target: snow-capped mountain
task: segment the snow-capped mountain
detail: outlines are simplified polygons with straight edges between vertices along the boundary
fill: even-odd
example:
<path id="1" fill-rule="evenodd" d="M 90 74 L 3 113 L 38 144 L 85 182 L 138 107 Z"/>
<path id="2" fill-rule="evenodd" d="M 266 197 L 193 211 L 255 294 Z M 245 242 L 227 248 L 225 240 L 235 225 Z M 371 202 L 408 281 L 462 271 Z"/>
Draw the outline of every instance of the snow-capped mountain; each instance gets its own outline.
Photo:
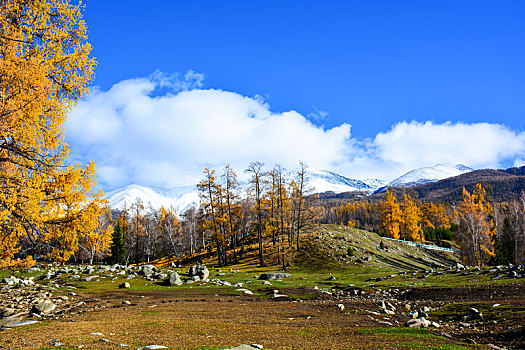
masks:
<path id="1" fill-rule="evenodd" d="M 460 175 L 474 170 L 464 165 L 459 164 L 454 167 L 445 166 L 445 165 L 438 164 L 432 167 L 425 167 L 413 170 L 392 181 L 385 186 L 388 187 L 410 187 L 438 181 L 444 179 Z"/>
<path id="2" fill-rule="evenodd" d="M 167 209 L 172 207 L 177 213 L 182 213 L 192 206 L 199 204 L 199 195 L 196 186 L 191 186 L 179 187 L 171 189 L 153 188 L 133 184 L 126 187 L 106 193 L 106 198 L 109 202 L 110 208 L 121 210 L 125 208 L 130 208 L 139 198 L 146 210 L 157 210 L 164 206 Z"/>
<path id="3" fill-rule="evenodd" d="M 148 187 L 133 184 L 126 187 L 106 193 L 106 198 L 109 202 L 110 208 L 121 210 L 125 208 L 130 208 L 139 198 L 146 210 L 157 210 L 162 207 L 168 208 L 172 207 L 178 213 L 182 213 L 192 206 L 198 206 L 199 202 L 199 194 L 196 186 L 188 186 L 169 189 Z M 332 172 L 324 170 L 309 170 L 309 181 L 308 186 L 312 189 L 313 193 L 319 193 L 331 191 L 336 193 L 356 191 L 363 191 L 371 193 L 379 187 L 383 186 L 385 182 L 377 179 L 357 180 L 348 178 Z M 241 182 L 241 191 L 245 193 L 248 183 Z"/>
<path id="4" fill-rule="evenodd" d="M 321 193 L 329 191 L 337 193 L 356 191 L 372 192 L 385 184 L 385 181 L 374 179 L 358 180 L 345 177 L 327 170 L 309 170 L 309 185 L 313 190 L 314 193 Z"/>

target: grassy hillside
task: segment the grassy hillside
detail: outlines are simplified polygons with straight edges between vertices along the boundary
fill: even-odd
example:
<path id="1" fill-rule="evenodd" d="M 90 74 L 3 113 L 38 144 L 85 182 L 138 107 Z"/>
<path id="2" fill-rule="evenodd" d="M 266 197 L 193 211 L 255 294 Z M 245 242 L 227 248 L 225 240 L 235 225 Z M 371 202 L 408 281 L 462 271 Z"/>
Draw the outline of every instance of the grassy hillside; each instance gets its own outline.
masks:
<path id="1" fill-rule="evenodd" d="M 404 243 L 387 240 L 374 233 L 349 227 L 333 225 L 320 225 L 317 231 L 304 237 L 303 249 L 294 257 L 295 269 L 314 272 L 345 271 L 354 272 L 363 270 L 368 271 L 398 271 L 421 270 L 452 266 L 458 261 L 452 252 L 439 252 L 415 247 Z M 382 240 L 385 248 L 380 248 Z"/>

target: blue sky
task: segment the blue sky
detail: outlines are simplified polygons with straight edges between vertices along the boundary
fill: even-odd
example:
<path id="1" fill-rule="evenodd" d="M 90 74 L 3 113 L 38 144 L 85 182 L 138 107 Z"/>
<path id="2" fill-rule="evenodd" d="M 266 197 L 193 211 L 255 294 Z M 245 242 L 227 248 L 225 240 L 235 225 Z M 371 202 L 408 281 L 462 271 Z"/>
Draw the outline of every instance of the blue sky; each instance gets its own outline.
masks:
<path id="1" fill-rule="evenodd" d="M 93 96 L 99 94 L 99 101 L 115 87 L 136 86 L 148 81 L 156 86 L 141 90 L 140 96 L 149 98 L 151 110 L 158 108 L 156 101 L 188 90 L 230 92 L 249 104 L 257 100 L 263 108 L 259 120 L 268 113 L 307 124 L 325 136 L 319 138 L 319 146 L 336 140 L 330 132 L 340 134 L 340 143 L 327 150 L 329 161 L 311 160 L 314 166 L 329 167 L 355 177 L 393 177 L 413 167 L 430 165 L 434 162 L 460 162 L 474 167 L 519 166 L 525 157 L 524 117 L 525 113 L 525 1 L 164 1 L 155 2 L 87 0 L 85 15 L 94 55 L 98 62 Z M 101 165 L 103 182 L 109 188 L 132 182 L 174 185 L 173 181 L 157 181 L 138 176 L 138 169 L 111 174 L 109 167 L 129 162 L 128 155 L 116 156 L 111 160 L 98 153 L 105 147 L 119 145 L 100 142 L 100 135 L 87 139 L 74 131 L 66 136 L 72 147 L 73 158 L 83 161 L 92 156 Z M 444 144 L 439 140 L 426 145 L 427 154 L 408 157 L 386 156 L 380 147 L 401 151 L 413 149 L 416 141 L 399 147 L 391 143 L 415 135 L 457 135 L 456 139 L 445 142 L 445 146 L 470 149 L 456 158 L 427 153 Z M 482 159 L 469 153 L 477 150 L 472 145 L 489 136 L 503 139 L 490 145 L 493 153 Z M 194 166 L 221 164 L 229 159 L 206 159 L 205 154 Z M 189 163 L 165 160 L 166 169 L 188 168 Z M 272 155 L 255 152 L 244 154 L 244 161 L 258 156 L 271 163 Z M 233 96 L 218 93 L 210 102 L 214 107 Z M 461 143 L 462 133 L 482 130 L 488 131 Z M 299 151 L 284 159 L 276 158 L 276 162 L 292 163 L 292 158 L 301 156 Z M 194 175 L 188 173 L 177 178 L 177 183 L 190 182 Z M 95 112 L 85 101 L 83 118 L 88 118 Z M 68 126 L 79 131 L 78 118 L 73 116 Z M 173 122 L 192 118 L 192 112 L 182 118 L 180 114 L 173 116 Z M 242 167 L 243 161 L 237 153 L 232 158 Z M 106 109 L 122 110 L 123 106 L 108 105 Z M 300 117 L 289 117 L 289 111 L 296 111 Z M 290 126 L 290 133 L 302 127 Z M 147 138 L 141 147 L 149 147 Z M 109 181 L 117 175 L 121 181 Z M 217 109 L 210 106 L 210 113 Z"/>

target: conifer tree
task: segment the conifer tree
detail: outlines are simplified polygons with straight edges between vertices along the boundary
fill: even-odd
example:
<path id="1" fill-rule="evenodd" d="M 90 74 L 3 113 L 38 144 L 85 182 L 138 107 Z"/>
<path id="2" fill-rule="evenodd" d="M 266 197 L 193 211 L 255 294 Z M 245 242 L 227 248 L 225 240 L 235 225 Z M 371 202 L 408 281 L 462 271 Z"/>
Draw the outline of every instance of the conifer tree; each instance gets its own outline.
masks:
<path id="1" fill-rule="evenodd" d="M 111 255 L 110 260 L 114 263 L 120 263 L 118 264 L 124 263 L 126 255 L 126 250 L 124 244 L 123 236 L 121 227 L 119 219 L 116 224 L 113 231 L 112 237 L 112 241 L 110 249 Z"/>

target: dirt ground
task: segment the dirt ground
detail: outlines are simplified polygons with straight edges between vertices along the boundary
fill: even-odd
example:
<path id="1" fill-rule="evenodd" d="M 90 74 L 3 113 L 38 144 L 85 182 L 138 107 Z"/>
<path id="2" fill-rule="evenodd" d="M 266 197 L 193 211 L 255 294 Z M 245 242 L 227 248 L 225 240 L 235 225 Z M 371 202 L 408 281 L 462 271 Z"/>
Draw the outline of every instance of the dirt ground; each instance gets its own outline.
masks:
<path id="1" fill-rule="evenodd" d="M 457 288 L 429 288 L 415 289 L 403 294 L 401 298 L 408 301 L 416 301 L 429 300 L 446 305 L 452 303 L 459 303 L 450 307 L 444 307 L 443 311 L 434 316 L 445 322 L 456 324 L 465 320 L 465 316 L 471 307 L 479 309 L 484 315 L 483 319 L 476 320 L 475 324 L 465 328 L 450 327 L 446 330 L 453 334 L 455 338 L 465 341 L 474 341 L 478 343 L 489 343 L 519 349 L 525 349 L 525 289 L 523 285 L 515 284 L 516 285 L 486 286 L 469 286 Z"/>
<path id="2" fill-rule="evenodd" d="M 262 344 L 265 349 L 409 349 L 413 348 L 440 349 L 488 348 L 469 345 L 456 346 L 458 339 L 437 338 L 428 334 L 418 334 L 390 333 L 379 327 L 388 327 L 385 322 L 395 323 L 403 322 L 394 316 L 378 315 L 366 312 L 378 307 L 376 302 L 363 300 L 343 300 L 344 312 L 336 306 L 342 301 L 328 298 L 301 301 L 293 300 L 274 300 L 248 295 L 232 295 L 231 291 L 214 289 L 187 289 L 183 290 L 149 291 L 110 291 L 94 294 L 79 296 L 86 304 L 55 320 L 45 320 L 33 325 L 14 328 L 0 332 L 0 349 L 72 349 L 81 346 L 86 349 L 109 349 L 124 348 L 119 344 L 125 344 L 131 349 L 152 344 L 164 345 L 174 349 L 215 349 L 253 343 Z M 486 344 L 494 338 L 477 338 Z M 55 342 L 63 343 L 63 347 L 52 347 Z M 417 299 L 427 298 L 420 291 Z M 524 303 L 524 298 L 517 298 L 515 302 Z M 473 338 L 461 335 L 459 339 Z M 440 334 L 441 330 L 434 330 L 435 334 Z M 515 321 L 524 323 L 525 318 Z M 414 297 L 406 294 L 407 299 Z M 103 333 L 98 336 L 91 333 Z"/>

